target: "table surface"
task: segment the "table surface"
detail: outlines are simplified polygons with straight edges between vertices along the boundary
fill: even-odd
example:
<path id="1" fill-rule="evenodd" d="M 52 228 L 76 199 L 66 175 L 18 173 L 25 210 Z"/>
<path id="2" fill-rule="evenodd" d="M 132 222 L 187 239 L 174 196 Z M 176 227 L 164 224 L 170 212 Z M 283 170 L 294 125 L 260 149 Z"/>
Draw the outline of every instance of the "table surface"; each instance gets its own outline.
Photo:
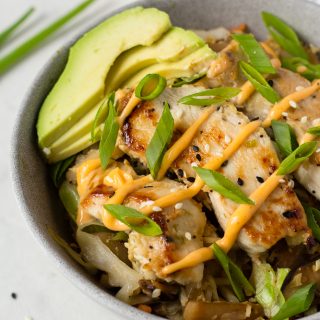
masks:
<path id="1" fill-rule="evenodd" d="M 105 319 L 120 320 L 120 318 L 90 299 L 66 279 L 46 255 L 29 231 L 18 208 L 12 189 L 9 170 L 10 143 L 13 125 L 23 98 L 38 72 L 53 53 L 82 30 L 93 23 L 102 19 L 107 12 L 130 2 L 130 0 L 98 0 L 89 8 L 62 30 L 52 36 L 49 40 L 20 63 L 0 78 L 0 116 L 1 122 L 0 133 L 0 197 L 1 201 L 0 248 L 1 255 L 0 266 L 0 319 L 21 320 L 53 320 L 57 319 L 80 320 L 88 319 L 92 320 Z M 73 0 L 69 1 L 61 0 L 0 0 L 0 31 L 4 28 L 31 6 L 36 7 L 36 12 L 22 30 L 17 32 L 6 48 L 0 52 L 0 56 L 55 19 L 71 8 L 77 5 L 82 0 Z M 17 298 L 13 299 L 11 294 L 16 292 Z"/>

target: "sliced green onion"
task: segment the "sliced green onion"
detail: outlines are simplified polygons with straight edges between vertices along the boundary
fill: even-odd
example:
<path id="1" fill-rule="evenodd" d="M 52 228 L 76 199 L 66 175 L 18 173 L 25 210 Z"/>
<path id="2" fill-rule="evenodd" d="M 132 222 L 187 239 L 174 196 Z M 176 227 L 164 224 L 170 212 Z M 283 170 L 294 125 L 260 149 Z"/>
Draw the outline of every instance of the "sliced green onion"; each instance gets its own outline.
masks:
<path id="1" fill-rule="evenodd" d="M 123 205 L 116 205 L 110 204 L 108 205 L 104 205 L 104 208 L 114 217 L 118 220 L 127 225 L 128 227 L 137 232 L 147 236 L 157 236 L 162 234 L 162 231 L 159 225 L 151 219 L 138 211 L 134 209 L 127 207 Z"/>
<path id="2" fill-rule="evenodd" d="M 101 103 L 97 112 L 93 123 L 91 129 L 91 141 L 94 142 L 97 140 L 97 136 L 99 132 L 97 129 L 98 126 L 102 120 L 106 115 L 108 112 L 108 107 L 109 103 L 108 103 L 110 96 L 109 94 Z"/>
<path id="3" fill-rule="evenodd" d="M 57 20 L 47 27 L 26 41 L 17 48 L 12 51 L 0 59 L 0 74 L 3 73 L 13 65 L 20 59 L 24 57 L 27 54 L 35 47 L 45 40 L 52 34 L 63 26 L 82 11 L 96 0 L 86 0 L 78 6 L 72 10 L 64 16 Z"/>
<path id="4" fill-rule="evenodd" d="M 128 235 L 127 233 L 123 231 L 120 231 L 118 232 L 113 236 L 111 240 L 116 241 L 127 241 L 128 239 Z"/>
<path id="5" fill-rule="evenodd" d="M 241 90 L 237 88 L 227 87 L 217 87 L 219 88 L 215 88 L 195 93 L 181 98 L 178 102 L 186 105 L 203 106 L 207 106 L 209 105 L 221 103 L 225 101 L 234 97 L 239 94 Z M 199 97 L 208 97 L 206 98 L 197 98 Z"/>
<path id="6" fill-rule="evenodd" d="M 22 25 L 24 21 L 26 21 L 34 11 L 35 9 L 32 7 L 31 7 L 17 20 L 15 22 L 2 32 L 0 34 L 0 47 L 14 32 L 14 31 Z"/>
<path id="7" fill-rule="evenodd" d="M 80 231 L 85 232 L 91 234 L 97 233 L 101 233 L 106 232 L 110 233 L 111 231 L 103 225 L 101 224 L 91 224 L 86 226 Z"/>
<path id="8" fill-rule="evenodd" d="M 211 247 L 217 260 L 218 260 L 225 272 L 233 289 L 234 292 L 239 300 L 244 302 L 245 298 L 244 290 L 246 290 L 250 295 L 254 293 L 254 289 L 250 282 L 247 279 L 239 267 L 233 262 L 229 258 L 221 248 L 215 243 Z"/>
<path id="9" fill-rule="evenodd" d="M 65 174 L 67 170 L 72 164 L 74 161 L 76 157 L 76 155 L 75 155 L 63 160 L 58 162 L 51 166 L 50 167 L 50 174 L 55 186 L 58 187 L 62 182 L 64 180 Z"/>
<path id="10" fill-rule="evenodd" d="M 148 74 L 140 81 L 135 90 L 135 93 L 136 97 L 142 100 L 152 100 L 156 98 L 163 92 L 166 87 L 167 83 L 166 79 L 158 74 Z"/>
<path id="11" fill-rule="evenodd" d="M 316 285 L 311 283 L 303 287 L 298 289 L 295 293 L 291 295 L 288 299 L 281 307 L 279 311 L 275 316 L 270 319 L 275 320 L 283 320 L 304 312 L 308 310 L 313 301 L 315 293 Z"/>
<path id="12" fill-rule="evenodd" d="M 275 67 L 273 67 L 269 58 L 261 46 L 252 34 L 233 34 L 232 37 L 239 43 L 242 50 L 246 55 L 249 60 L 250 64 L 258 71 L 262 73 L 268 74 L 272 74 L 276 73 Z"/>
<path id="13" fill-rule="evenodd" d="M 316 65 L 311 63 L 307 60 L 303 58 L 297 57 L 286 57 L 282 59 L 282 65 L 283 67 L 293 71 L 293 72 L 297 72 L 309 80 L 312 81 L 312 80 L 320 78 L 320 64 L 316 64 Z M 301 66 L 306 68 L 306 70 L 302 72 L 299 72 L 298 69 Z"/>
<path id="14" fill-rule="evenodd" d="M 319 241 L 320 241 L 320 211 L 317 209 L 304 204 L 304 206 L 303 204 L 306 213 L 308 226 L 310 227 L 315 238 Z"/>
<path id="15" fill-rule="evenodd" d="M 266 80 L 254 67 L 247 63 L 243 61 L 238 62 L 241 70 L 245 76 L 252 84 L 259 93 L 271 103 L 275 103 L 280 100 L 280 97 L 276 91 L 270 86 Z"/>
<path id="16" fill-rule="evenodd" d="M 108 103 L 108 114 L 101 137 L 99 147 L 99 151 L 102 169 L 106 169 L 108 165 L 112 155 L 115 148 L 117 138 L 119 129 L 119 125 L 117 119 L 117 115 L 115 103 L 115 95 L 116 94 L 112 93 L 109 98 Z"/>
<path id="17" fill-rule="evenodd" d="M 270 13 L 266 12 L 262 12 L 262 18 L 266 27 L 275 41 L 285 50 L 293 56 L 297 56 L 308 60 L 308 56 L 301 43 L 295 31 L 288 25 L 282 20 L 276 16 Z"/>
<path id="18" fill-rule="evenodd" d="M 276 120 L 272 120 L 272 128 L 274 133 L 275 139 L 280 151 L 285 157 L 292 153 L 298 146 L 298 145 L 294 131 L 292 127 L 285 122 L 278 121 Z"/>
<path id="19" fill-rule="evenodd" d="M 317 142 L 315 141 L 310 141 L 312 142 L 308 142 L 301 145 L 282 161 L 278 169 L 278 175 L 284 175 L 289 174 L 296 170 L 299 166 L 302 163 L 312 155 L 315 151 L 317 147 Z"/>
<path id="20" fill-rule="evenodd" d="M 281 288 L 286 278 L 290 271 L 290 269 L 286 268 L 278 268 L 277 271 L 273 270 L 270 264 L 258 262 L 253 264 L 251 279 L 254 285 L 256 290 L 255 297 L 258 303 L 263 307 L 265 315 L 269 318 L 273 316 L 278 312 L 280 308 L 285 302 L 284 296 L 281 291 Z"/>
<path id="21" fill-rule="evenodd" d="M 215 171 L 203 168 L 197 167 L 192 167 L 200 177 L 206 184 L 208 186 L 215 191 L 227 198 L 232 200 L 237 203 L 244 204 L 254 204 L 254 201 L 248 198 L 244 192 L 236 185 L 231 181 L 221 174 Z"/>
<path id="22" fill-rule="evenodd" d="M 316 126 L 318 127 L 313 127 L 308 129 L 307 132 L 314 135 L 319 136 L 320 136 L 320 126 Z"/>
<path id="23" fill-rule="evenodd" d="M 204 73 L 195 74 L 194 76 L 189 77 L 185 77 L 177 78 L 172 85 L 172 87 L 180 87 L 186 84 L 192 84 L 203 78 L 206 74 L 206 72 L 202 72 Z"/>
<path id="24" fill-rule="evenodd" d="M 59 196 L 63 204 L 69 215 L 74 222 L 76 222 L 79 203 L 79 197 L 76 186 L 66 181 L 64 181 L 61 185 L 59 189 Z"/>
<path id="25" fill-rule="evenodd" d="M 171 114 L 167 101 L 164 105 L 163 112 L 155 131 L 155 132 L 147 148 L 146 152 L 146 156 L 148 167 L 153 177 L 156 178 L 161 165 L 162 160 L 168 146 L 171 140 L 173 134 L 174 124 L 174 120 Z"/>

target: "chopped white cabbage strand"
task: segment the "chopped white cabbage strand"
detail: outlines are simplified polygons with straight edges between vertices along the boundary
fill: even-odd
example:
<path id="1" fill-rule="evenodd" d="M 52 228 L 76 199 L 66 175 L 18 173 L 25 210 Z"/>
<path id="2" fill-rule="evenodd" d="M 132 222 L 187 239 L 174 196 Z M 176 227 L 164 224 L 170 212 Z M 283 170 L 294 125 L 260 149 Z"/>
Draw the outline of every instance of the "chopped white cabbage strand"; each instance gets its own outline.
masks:
<path id="1" fill-rule="evenodd" d="M 100 270 L 105 271 L 108 275 L 110 285 L 116 287 L 121 287 L 116 296 L 119 299 L 128 303 L 130 302 L 130 297 L 138 291 L 139 287 L 139 281 L 141 277 L 138 273 L 123 262 L 104 244 L 98 236 L 83 232 L 78 229 L 76 236 L 79 245 L 81 249 L 82 254 L 87 261 Z"/>
<path id="2" fill-rule="evenodd" d="M 268 317 L 274 316 L 278 311 L 285 301 L 284 297 L 281 291 L 281 288 L 284 281 L 290 270 L 291 269 L 285 268 L 278 268 L 276 273 L 269 264 L 265 263 L 254 263 L 253 266 L 252 279 L 256 289 L 256 299 L 260 305 L 264 308 L 265 315 Z"/>

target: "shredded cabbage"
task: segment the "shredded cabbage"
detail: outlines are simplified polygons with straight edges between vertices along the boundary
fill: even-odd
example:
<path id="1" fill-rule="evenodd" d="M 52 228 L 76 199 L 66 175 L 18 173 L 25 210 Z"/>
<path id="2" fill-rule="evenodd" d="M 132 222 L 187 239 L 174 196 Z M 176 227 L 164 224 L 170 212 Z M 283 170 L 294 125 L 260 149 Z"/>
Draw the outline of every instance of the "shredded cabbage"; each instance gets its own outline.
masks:
<path id="1" fill-rule="evenodd" d="M 100 270 L 107 272 L 110 286 L 115 287 L 121 287 L 116 296 L 119 299 L 128 303 L 130 302 L 130 297 L 138 291 L 140 277 L 139 273 L 132 269 L 118 258 L 101 240 L 98 236 L 84 232 L 78 229 L 76 236 L 79 245 L 81 249 L 82 254 L 87 261 Z"/>
<path id="2" fill-rule="evenodd" d="M 264 308 L 265 315 L 268 317 L 272 317 L 279 311 L 280 307 L 284 304 L 285 300 L 281 290 L 282 285 L 284 281 L 290 270 L 291 269 L 285 268 L 278 268 L 276 273 L 268 263 L 262 263 L 258 264 L 254 263 L 253 266 L 252 279 L 256 289 L 256 299 L 260 305 Z"/>

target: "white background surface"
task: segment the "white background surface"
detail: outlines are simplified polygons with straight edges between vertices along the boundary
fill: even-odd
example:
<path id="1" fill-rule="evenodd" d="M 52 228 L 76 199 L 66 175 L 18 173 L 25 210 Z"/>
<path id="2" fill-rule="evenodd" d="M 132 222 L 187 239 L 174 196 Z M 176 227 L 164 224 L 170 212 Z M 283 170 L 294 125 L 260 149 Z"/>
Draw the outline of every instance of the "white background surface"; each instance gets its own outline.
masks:
<path id="1" fill-rule="evenodd" d="M 59 272 L 32 237 L 17 207 L 11 184 L 9 170 L 9 160 L 10 141 L 14 122 L 23 98 L 39 70 L 54 52 L 63 44 L 69 41 L 76 34 L 104 16 L 108 11 L 130 2 L 130 0 L 96 0 L 95 4 L 88 9 L 19 64 L 0 78 L 0 220 L 0 320 L 7 320 L 66 320 L 96 320 L 100 319 L 113 320 L 121 319 L 87 297 L 75 287 Z M 31 6 L 36 7 L 36 12 L 25 26 L 16 35 L 4 50 L 0 49 L 0 56 L 4 54 L 7 50 L 14 47 L 23 40 L 67 11 L 78 4 L 81 0 L 0 0 L 0 31 L 4 28 Z M 11 292 L 17 293 L 17 300 L 11 298 Z"/>

